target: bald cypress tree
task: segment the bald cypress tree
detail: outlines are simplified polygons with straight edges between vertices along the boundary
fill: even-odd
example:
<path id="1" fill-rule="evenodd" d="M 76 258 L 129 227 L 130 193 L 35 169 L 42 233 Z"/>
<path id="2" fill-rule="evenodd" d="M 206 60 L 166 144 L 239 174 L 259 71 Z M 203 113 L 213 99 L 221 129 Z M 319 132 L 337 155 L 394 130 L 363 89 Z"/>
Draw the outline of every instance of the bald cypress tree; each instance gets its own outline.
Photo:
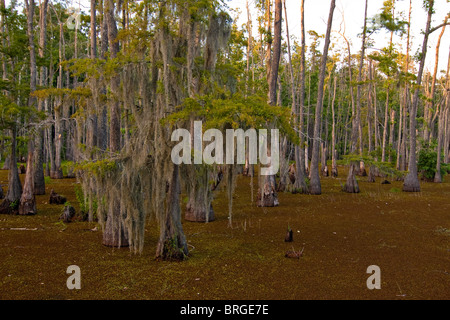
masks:
<path id="1" fill-rule="evenodd" d="M 275 106 L 277 101 L 277 84 L 281 53 L 281 41 L 282 19 L 282 0 L 275 0 L 275 12 L 273 46 L 273 53 L 270 60 L 270 67 L 267 80 L 269 89 L 268 96 L 268 101 L 270 105 Z M 276 191 L 277 189 L 275 177 L 274 175 L 267 175 L 262 178 L 260 187 L 258 193 L 258 206 L 265 207 L 271 207 L 278 206 L 279 204 L 278 196 Z"/>
<path id="2" fill-rule="evenodd" d="M 408 192 L 421 192 L 420 184 L 418 176 L 416 149 L 416 132 L 417 120 L 416 120 L 419 101 L 419 92 L 422 81 L 422 77 L 425 64 L 428 42 L 431 26 L 431 22 L 434 11 L 434 0 L 426 0 L 424 3 L 428 13 L 421 52 L 420 58 L 421 56 L 417 77 L 410 113 L 410 151 L 408 169 L 408 173 L 404 181 L 403 187 L 403 191 Z"/>
<path id="3" fill-rule="evenodd" d="M 325 38 L 325 43 L 321 60 L 319 77 L 317 101 L 315 116 L 313 143 L 310 178 L 311 178 L 310 185 L 310 193 L 314 195 L 319 195 L 322 193 L 319 173 L 319 153 L 321 141 L 320 129 L 322 124 L 321 122 L 323 106 L 323 96 L 325 76 L 328 53 L 330 42 L 331 31 L 335 6 L 335 0 L 331 0 L 329 15 L 327 25 L 327 30 Z"/>

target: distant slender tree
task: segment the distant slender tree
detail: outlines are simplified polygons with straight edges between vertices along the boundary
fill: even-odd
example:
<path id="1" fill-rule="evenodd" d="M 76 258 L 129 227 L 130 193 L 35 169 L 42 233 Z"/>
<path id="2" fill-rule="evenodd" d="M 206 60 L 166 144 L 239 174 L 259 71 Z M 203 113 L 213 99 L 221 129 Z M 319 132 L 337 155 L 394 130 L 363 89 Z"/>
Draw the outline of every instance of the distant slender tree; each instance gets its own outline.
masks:
<path id="1" fill-rule="evenodd" d="M 307 193 L 307 185 L 305 179 L 304 156 L 303 145 L 304 141 L 303 134 L 303 105 L 300 107 L 297 102 L 296 91 L 294 77 L 294 72 L 292 64 L 290 38 L 288 22 L 287 16 L 286 1 L 283 0 L 284 9 L 286 24 L 286 31 L 289 65 L 289 70 L 291 78 L 292 111 L 294 115 L 294 125 L 299 133 L 300 144 L 294 146 L 295 170 L 295 180 L 293 188 L 293 192 Z M 300 95 L 303 95 L 300 99 L 300 104 L 304 104 L 304 65 L 303 60 L 301 63 L 301 85 Z M 303 22 L 304 16 L 303 8 L 304 4 L 304 0 L 301 1 L 302 8 L 301 13 Z M 304 53 L 304 49 L 303 45 L 301 49 L 302 51 L 302 56 Z"/>
<path id="2" fill-rule="evenodd" d="M 45 181 L 43 165 L 44 161 L 44 135 L 45 131 L 38 128 L 36 138 L 34 160 L 35 160 L 34 187 L 34 193 L 37 195 L 41 195 L 45 194 Z M 47 22 L 48 0 L 40 1 L 39 12 L 39 43 L 38 52 L 39 58 L 43 60 L 45 56 L 45 52 L 47 44 Z M 40 68 L 39 86 L 44 87 L 47 83 L 47 67 L 43 64 Z M 40 98 L 37 105 L 38 111 L 44 111 L 44 102 Z"/>
<path id="3" fill-rule="evenodd" d="M 34 192 L 35 183 L 34 180 L 34 166 L 35 166 L 33 157 L 34 149 L 34 143 L 31 138 L 28 143 L 28 155 L 26 175 L 23 191 L 20 200 L 18 213 L 24 215 L 36 214 L 36 208 Z M 28 101 L 29 108 L 34 108 L 36 104 L 36 99 L 32 94 L 36 91 L 37 79 L 36 53 L 34 39 L 34 17 L 35 5 L 34 0 L 25 0 L 27 15 L 27 32 L 29 41 L 30 61 L 30 94 Z"/>
<path id="4" fill-rule="evenodd" d="M 310 178 L 311 176 L 310 187 L 310 193 L 314 195 L 319 195 L 322 193 L 319 173 L 319 152 L 321 140 L 320 132 L 323 103 L 323 96 L 325 76 L 328 53 L 330 42 L 331 31 L 335 6 L 335 0 L 331 0 L 330 9 L 327 25 L 327 30 L 325 38 L 325 43 L 320 67 L 318 89 L 317 102 L 315 116 L 312 156 Z"/>
<path id="5" fill-rule="evenodd" d="M 424 36 L 420 58 L 420 65 L 418 71 L 416 85 L 410 112 L 410 150 L 408 170 L 409 171 L 404 181 L 403 187 L 403 191 L 408 192 L 421 192 L 420 184 L 418 176 L 416 150 L 416 126 L 417 122 L 416 120 L 419 101 L 419 93 L 425 62 L 429 37 L 431 28 L 431 22 L 434 11 L 434 0 L 426 0 L 424 4 L 428 12 L 426 27 L 425 26 Z"/>
<path id="6" fill-rule="evenodd" d="M 119 199 L 114 199 L 110 204 L 103 236 L 103 243 L 105 246 L 116 247 L 125 247 L 129 246 L 128 232 L 125 227 L 123 214 L 127 208 L 121 208 Z M 106 5 L 103 18 L 106 19 L 108 31 L 108 36 L 110 52 L 110 58 L 114 60 L 117 56 L 120 48 L 117 39 L 118 32 L 115 17 L 115 4 L 114 0 L 104 0 Z M 120 137 L 120 107 L 116 97 L 112 96 L 110 100 L 110 144 L 109 148 L 111 153 L 117 153 L 121 150 Z M 119 94 L 120 79 L 118 75 L 115 75 L 111 77 L 110 85 L 112 94 L 118 96 Z"/>

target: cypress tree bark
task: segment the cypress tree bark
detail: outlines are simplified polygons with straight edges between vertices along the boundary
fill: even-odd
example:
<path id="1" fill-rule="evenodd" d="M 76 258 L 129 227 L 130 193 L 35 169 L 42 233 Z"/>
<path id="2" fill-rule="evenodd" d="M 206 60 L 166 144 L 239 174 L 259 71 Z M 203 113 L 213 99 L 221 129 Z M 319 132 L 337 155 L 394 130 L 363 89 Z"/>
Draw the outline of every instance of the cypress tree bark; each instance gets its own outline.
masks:
<path id="1" fill-rule="evenodd" d="M 444 163 L 448 164 L 450 161 L 449 148 L 450 150 L 450 54 L 449 52 L 449 57 L 447 69 L 447 91 L 446 110 L 444 113 L 444 133 L 443 131 L 444 139 Z"/>
<path id="2" fill-rule="evenodd" d="M 361 94 L 362 72 L 364 64 L 365 57 L 366 41 L 367 19 L 368 4 L 368 0 L 365 0 L 365 5 L 364 26 L 363 28 L 361 54 L 359 69 L 358 74 L 357 96 L 356 107 L 356 120 L 355 126 L 357 127 L 359 139 L 359 152 L 362 157 L 363 151 L 363 139 L 361 121 Z M 362 172 L 359 173 L 362 174 Z"/>
<path id="3" fill-rule="evenodd" d="M 295 94 L 294 85 L 294 81 L 292 80 L 293 101 L 294 107 L 293 107 L 296 111 L 296 115 L 295 119 L 299 120 L 297 128 L 299 133 L 299 138 L 300 142 L 298 146 L 295 146 L 294 154 L 295 158 L 295 180 L 293 188 L 293 192 L 306 193 L 308 192 L 308 187 L 306 183 L 305 152 L 304 146 L 305 140 L 303 135 L 304 127 L 304 116 L 305 84 L 305 53 L 306 47 L 305 40 L 304 17 L 304 0 L 301 0 L 301 37 L 302 45 L 301 43 L 300 82 L 299 102 L 297 105 Z M 286 4 L 285 6 L 286 26 L 287 34 L 291 74 L 293 80 L 293 73 L 290 49 L 290 43 L 287 20 Z"/>
<path id="4" fill-rule="evenodd" d="M 59 97 L 55 99 L 54 109 L 55 125 L 55 131 L 54 148 L 55 152 L 54 163 L 54 168 L 51 168 L 50 175 L 52 179 L 62 179 L 63 175 L 61 165 L 61 155 L 63 139 L 63 133 L 61 120 L 61 116 L 63 107 L 62 104 L 62 98 Z M 59 63 L 61 64 L 63 60 L 63 25 L 64 24 L 60 23 L 59 36 Z M 59 74 L 57 80 L 57 88 L 62 90 L 63 82 L 63 72 L 62 68 L 59 68 Z"/>
<path id="5" fill-rule="evenodd" d="M 10 165 L 8 185 L 8 190 L 5 198 L 0 205 L 0 214 L 11 214 L 17 212 L 22 192 L 22 187 L 17 166 L 16 148 L 17 146 L 17 131 L 16 127 L 11 129 L 11 151 L 10 158 L 11 160 Z"/>
<path id="6" fill-rule="evenodd" d="M 122 222 L 124 218 L 123 215 L 126 208 L 121 208 L 120 201 L 115 198 L 114 204 L 108 213 L 105 229 L 103 235 L 103 244 L 107 246 L 121 247 L 125 247 L 129 246 L 128 234 Z M 116 58 L 119 51 L 119 44 L 116 40 L 117 36 L 117 28 L 114 16 L 115 8 L 114 0 L 105 0 L 106 5 L 104 11 L 104 20 L 106 17 L 108 32 L 108 36 L 111 58 Z M 110 102 L 110 151 L 113 153 L 119 152 L 121 148 L 120 141 L 120 109 L 119 102 L 112 98 Z M 111 80 L 111 90 L 114 95 L 119 95 L 120 80 L 119 76 L 113 76 Z"/>
<path id="7" fill-rule="evenodd" d="M 44 136 L 45 132 L 44 129 L 40 129 L 37 133 L 35 147 L 35 153 L 34 157 L 35 161 L 34 180 L 34 193 L 37 195 L 41 195 L 45 194 L 45 181 L 43 165 L 44 161 Z M 39 46 L 38 53 L 40 58 L 43 59 L 44 58 L 47 40 L 46 38 L 47 26 L 47 18 L 48 0 L 43 0 L 40 4 L 39 31 L 40 31 L 39 42 Z M 47 81 L 46 79 L 47 75 L 47 69 L 46 65 L 41 67 L 40 82 L 39 80 L 41 86 L 45 86 Z M 44 111 L 44 101 L 40 100 L 38 103 L 38 111 Z"/>
<path id="8" fill-rule="evenodd" d="M 351 163 L 348 174 L 346 183 L 343 189 L 344 192 L 349 193 L 359 193 L 360 191 L 358 183 L 355 175 L 357 170 L 356 168 L 356 164 Z"/>
<path id="9" fill-rule="evenodd" d="M 408 82 L 405 85 L 404 93 L 403 114 L 401 115 L 403 118 L 402 123 L 403 127 L 402 130 L 402 134 L 401 145 L 399 155 L 400 153 L 400 162 L 397 168 L 401 171 L 405 171 L 407 166 L 407 139 L 408 135 L 407 128 L 407 117 L 409 106 L 409 93 Z M 412 0 L 410 0 L 409 9 L 407 33 L 406 55 L 406 59 L 405 74 L 409 72 L 409 66 L 410 38 L 411 22 L 412 4 Z"/>
<path id="10" fill-rule="evenodd" d="M 268 80 L 269 88 L 269 105 L 275 106 L 277 99 L 277 87 L 278 71 L 280 62 L 281 52 L 282 7 L 282 0 L 275 0 L 274 40 L 273 41 L 273 54 L 270 60 L 270 68 Z M 264 177 L 264 184 L 260 188 L 258 195 L 258 206 L 263 207 L 273 207 L 279 205 L 275 176 L 269 175 Z"/>
<path id="11" fill-rule="evenodd" d="M 446 128 L 445 128 L 447 120 L 448 113 L 450 105 L 450 56 L 449 54 L 449 59 L 447 68 L 446 83 L 446 90 L 447 88 L 445 106 L 441 108 L 439 112 L 438 123 L 438 134 L 437 159 L 436 172 L 434 182 L 438 183 L 442 182 L 441 168 L 441 164 L 442 148 L 444 148 L 444 164 L 445 162 L 445 158 L 448 153 L 448 142 L 446 138 Z"/>
<path id="12" fill-rule="evenodd" d="M 33 161 L 34 149 L 33 142 L 31 141 L 29 142 L 26 175 L 23 192 L 21 196 L 18 211 L 18 215 L 33 215 L 37 213 L 36 206 L 34 191 L 34 178 Z"/>
<path id="13" fill-rule="evenodd" d="M 325 44 L 322 57 L 319 76 L 318 91 L 316 110 L 315 114 L 314 137 L 312 153 L 311 168 L 310 174 L 311 178 L 310 185 L 310 193 L 314 195 L 321 195 L 321 186 L 319 172 L 319 156 L 320 142 L 321 138 L 320 135 L 321 121 L 323 105 L 323 96 L 325 76 L 329 45 L 334 11 L 336 5 L 334 0 L 331 1 L 330 9 L 327 26 L 327 30 L 325 40 Z"/>
<path id="14" fill-rule="evenodd" d="M 332 163 L 331 176 L 336 178 L 338 175 L 337 161 L 336 156 L 337 156 L 336 143 L 336 129 L 335 108 L 336 91 L 337 85 L 337 78 L 335 75 L 334 80 L 333 93 L 333 97 L 331 106 L 332 114 L 332 145 L 331 149 L 332 155 Z"/>
<path id="15" fill-rule="evenodd" d="M 156 259 L 167 260 L 184 260 L 189 254 L 187 246 L 187 242 L 183 230 L 180 217 L 180 209 L 179 198 L 180 190 L 179 169 L 177 165 L 173 165 L 172 176 L 169 188 L 169 194 L 167 199 L 165 212 L 161 220 L 161 232 L 156 251 Z"/>
<path id="16" fill-rule="evenodd" d="M 34 186 L 35 182 L 34 177 L 34 166 L 36 165 L 33 161 L 34 146 L 33 141 L 30 140 L 28 147 L 28 157 L 25 183 L 22 196 L 20 200 L 19 210 L 19 214 L 36 214 L 36 207 L 34 197 Z M 36 91 L 37 79 L 36 52 L 34 41 L 34 25 L 33 27 L 35 6 L 34 0 L 27 0 L 25 1 L 27 12 L 27 30 L 29 43 L 30 59 L 30 95 L 28 99 L 28 103 L 31 108 L 37 101 L 31 94 Z M 41 167 L 39 178 L 43 180 L 38 182 L 43 185 L 44 190 L 43 191 L 45 194 L 45 183 L 43 179 L 43 169 L 42 157 L 39 157 L 38 163 Z M 42 136 L 38 134 L 38 140 L 42 141 Z M 40 147 L 43 143 L 39 143 Z"/>
<path id="17" fill-rule="evenodd" d="M 416 121 L 419 98 L 419 88 L 422 82 L 422 77 L 425 63 L 428 41 L 430 30 L 432 16 L 433 14 L 434 0 L 428 0 L 428 14 L 422 48 L 420 65 L 418 72 L 417 81 L 410 113 L 410 155 L 408 168 L 409 172 L 404 181 L 403 187 L 403 191 L 408 192 L 420 192 L 421 189 L 418 174 L 416 152 Z"/>
<path id="18" fill-rule="evenodd" d="M 86 145 L 91 149 L 98 146 L 98 140 L 97 136 L 98 130 L 97 125 L 98 127 L 98 121 L 97 110 L 98 106 L 94 104 L 93 109 L 94 110 L 88 117 L 87 126 L 86 141 Z M 90 23 L 90 58 L 94 61 L 97 57 L 97 44 L 96 21 L 96 0 L 91 0 L 90 3 L 91 8 Z"/>

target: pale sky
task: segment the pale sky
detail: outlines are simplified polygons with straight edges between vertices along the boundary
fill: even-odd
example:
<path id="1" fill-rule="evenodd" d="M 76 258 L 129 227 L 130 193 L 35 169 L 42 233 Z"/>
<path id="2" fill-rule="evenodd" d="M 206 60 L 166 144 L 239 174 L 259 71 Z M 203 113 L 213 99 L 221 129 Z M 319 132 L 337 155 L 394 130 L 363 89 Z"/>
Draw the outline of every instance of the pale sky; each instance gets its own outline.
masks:
<path id="1" fill-rule="evenodd" d="M 345 18 L 346 34 L 352 45 L 352 54 L 359 52 L 361 48 L 361 39 L 357 36 L 362 30 L 364 19 L 365 0 L 337 0 L 333 23 L 333 31 L 339 30 L 343 19 L 343 13 Z M 305 30 L 314 30 L 320 34 L 325 34 L 327 21 L 329 12 L 330 0 L 305 0 Z M 425 28 L 427 15 L 422 5 L 423 0 L 412 0 L 411 35 L 411 55 L 414 55 L 421 46 L 423 41 L 423 35 L 421 31 Z M 300 0 L 286 0 L 290 34 L 300 40 Z M 447 69 L 450 45 L 450 26 L 447 27 L 441 42 L 440 48 L 439 71 Z M 433 17 L 432 27 L 441 24 L 446 16 L 450 11 L 450 4 L 445 0 L 435 0 L 435 13 Z M 428 46 L 426 70 L 433 71 L 435 63 L 435 56 L 437 40 L 441 30 L 437 30 L 430 36 Z M 226 0 L 230 8 L 238 8 L 241 12 L 239 23 L 241 25 L 247 22 L 246 0 Z M 389 39 L 387 32 L 382 31 L 372 37 L 375 41 L 374 47 L 380 49 L 388 45 Z M 368 17 L 372 17 L 379 12 L 384 0 L 369 0 L 368 11 Z M 398 13 L 403 12 L 404 20 L 408 18 L 409 0 L 397 0 L 396 7 Z M 88 12 L 90 8 L 89 0 L 67 0 L 68 4 L 77 7 L 80 2 L 83 11 Z M 248 0 L 250 8 L 253 8 L 253 26 L 257 28 L 256 18 L 257 14 L 254 8 L 255 0 Z M 335 39 L 334 43 L 344 45 L 344 41 L 334 32 Z M 406 47 L 406 40 L 402 40 L 403 52 Z M 399 43 L 399 38 L 394 36 L 394 43 Z M 309 43 L 309 38 L 307 34 L 307 46 Z M 258 33 L 256 28 L 253 35 Z M 283 22 L 283 33 L 285 28 Z"/>
<path id="2" fill-rule="evenodd" d="M 337 31 L 340 27 L 343 13 L 345 18 L 346 36 L 352 44 L 352 55 L 361 50 L 361 38 L 357 37 L 362 30 L 364 20 L 365 0 L 337 0 L 334 15 L 332 31 Z M 305 0 L 305 30 L 314 30 L 320 34 L 325 34 L 331 0 Z M 423 0 L 412 0 L 411 33 L 411 55 L 414 55 L 423 42 L 423 36 L 421 32 L 426 26 L 427 13 L 422 6 Z M 289 28 L 290 33 L 300 40 L 300 0 L 286 0 Z M 450 45 L 450 27 L 448 25 L 442 38 L 440 47 L 439 70 L 447 70 Z M 435 0 L 435 13 L 433 17 L 432 27 L 441 24 L 446 16 L 450 11 L 450 4 L 445 0 Z M 435 56 L 437 40 L 441 30 L 437 30 L 429 37 L 426 69 L 433 71 L 435 63 Z M 239 8 L 241 12 L 240 24 L 247 22 L 246 0 L 229 0 L 229 6 L 233 8 Z M 389 39 L 387 32 L 382 31 L 372 37 L 375 41 L 374 47 L 380 49 L 388 45 Z M 368 18 L 372 17 L 379 12 L 384 0 L 368 0 Z M 408 20 L 409 0 L 397 0 L 396 6 L 397 12 L 403 12 L 404 20 Z M 333 34 L 340 45 L 345 45 L 344 40 L 335 32 Z M 250 8 L 254 8 L 255 0 L 248 0 Z M 253 12 L 253 25 L 256 26 L 256 11 Z M 402 43 L 404 50 L 406 47 L 406 38 Z M 394 37 L 394 43 L 399 42 L 399 37 Z M 307 34 L 307 46 L 310 40 Z M 319 50 L 323 49 L 323 42 Z M 285 32 L 284 24 L 283 22 L 283 32 Z"/>

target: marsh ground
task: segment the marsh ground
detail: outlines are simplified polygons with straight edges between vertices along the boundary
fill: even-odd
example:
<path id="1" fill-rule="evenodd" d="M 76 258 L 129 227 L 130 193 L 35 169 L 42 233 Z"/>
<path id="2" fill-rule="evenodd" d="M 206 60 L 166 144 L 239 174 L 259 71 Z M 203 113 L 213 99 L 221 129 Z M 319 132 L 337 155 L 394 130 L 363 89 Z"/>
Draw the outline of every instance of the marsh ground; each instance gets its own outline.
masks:
<path id="1" fill-rule="evenodd" d="M 345 169 L 340 167 L 340 177 L 322 179 L 322 196 L 279 194 L 280 206 L 275 208 L 257 208 L 251 201 L 250 177 L 239 177 L 234 198 L 233 227 L 228 226 L 228 206 L 225 192 L 219 193 L 213 203 L 217 220 L 209 224 L 182 223 L 190 248 L 190 259 L 181 263 L 153 261 L 158 235 L 157 224 L 154 219 L 148 219 L 144 252 L 140 254 L 131 253 L 129 249 L 112 249 L 101 245 L 102 231 L 91 231 L 97 223 L 76 221 L 67 225 L 58 221 L 63 205 L 48 205 L 48 199 L 51 189 L 65 196 L 78 209 L 74 189 L 75 179 L 52 180 L 47 182 L 47 195 L 37 197 L 38 214 L 34 216 L 0 216 L 0 299 L 270 299 L 450 299 L 450 180 L 448 176 L 443 184 L 422 183 L 422 192 L 417 194 L 401 193 L 401 182 L 393 182 L 389 185 L 365 182 L 366 178 L 359 178 L 361 194 L 348 194 L 341 192 L 341 183 L 345 182 Z M 78 265 L 81 270 L 81 290 L 69 290 L 66 286 L 68 265 Z M 381 290 L 367 290 L 366 281 L 369 276 L 366 272 L 369 265 L 378 265 L 381 270 Z M 304 256 L 299 259 L 286 259 L 285 252 L 293 248 L 297 250 L 304 248 Z M 294 243 L 285 243 L 284 238 L 288 225 L 294 230 Z M 0 171 L 0 180 L 3 186 L 7 185 L 7 171 Z M 258 179 L 254 179 L 254 199 Z"/>

